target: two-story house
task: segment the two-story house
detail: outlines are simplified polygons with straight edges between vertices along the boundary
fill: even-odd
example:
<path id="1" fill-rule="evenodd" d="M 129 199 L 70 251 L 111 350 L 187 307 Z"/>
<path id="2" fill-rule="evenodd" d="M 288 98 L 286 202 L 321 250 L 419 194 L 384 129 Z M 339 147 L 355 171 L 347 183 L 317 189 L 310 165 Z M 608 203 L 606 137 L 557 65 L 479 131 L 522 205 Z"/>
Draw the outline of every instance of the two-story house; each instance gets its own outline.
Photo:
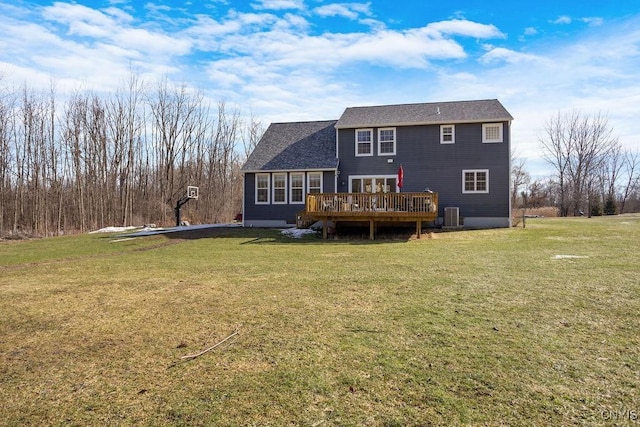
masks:
<path id="1" fill-rule="evenodd" d="M 346 108 L 339 120 L 271 124 L 243 167 L 244 177 L 243 221 L 245 226 L 283 226 L 295 224 L 298 213 L 304 209 L 308 194 L 331 194 L 337 200 L 337 195 L 405 193 L 410 194 L 433 192 L 438 195 L 437 211 L 434 217 L 436 225 L 445 225 L 445 212 L 455 212 L 460 224 L 467 228 L 509 227 L 511 222 L 510 191 L 510 126 L 513 118 L 498 100 L 481 100 Z M 350 213 L 363 210 L 350 196 L 348 207 Z M 385 199 L 385 204 L 398 202 L 394 199 Z M 399 181 L 400 166 L 402 170 L 402 185 Z M 402 210 L 385 207 L 387 211 Z"/>

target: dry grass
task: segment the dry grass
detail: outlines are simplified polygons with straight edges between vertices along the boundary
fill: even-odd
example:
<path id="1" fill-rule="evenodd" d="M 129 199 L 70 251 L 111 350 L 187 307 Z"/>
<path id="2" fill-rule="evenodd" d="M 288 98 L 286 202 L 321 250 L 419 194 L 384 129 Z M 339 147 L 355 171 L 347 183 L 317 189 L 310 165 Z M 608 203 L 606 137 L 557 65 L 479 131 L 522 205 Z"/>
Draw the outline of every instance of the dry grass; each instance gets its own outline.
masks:
<path id="1" fill-rule="evenodd" d="M 640 275 L 640 216 L 613 217 L 527 220 L 527 228 L 440 233 L 417 240 L 290 240 L 271 230 L 228 230 L 207 238 L 172 239 L 156 237 L 114 243 L 96 236 L 0 244 L 0 295 L 0 396 L 2 425 L 487 425 L 603 425 L 640 409 L 640 335 Z M 238 329 L 238 335 L 219 347 L 189 362 L 180 358 L 217 343 Z"/>

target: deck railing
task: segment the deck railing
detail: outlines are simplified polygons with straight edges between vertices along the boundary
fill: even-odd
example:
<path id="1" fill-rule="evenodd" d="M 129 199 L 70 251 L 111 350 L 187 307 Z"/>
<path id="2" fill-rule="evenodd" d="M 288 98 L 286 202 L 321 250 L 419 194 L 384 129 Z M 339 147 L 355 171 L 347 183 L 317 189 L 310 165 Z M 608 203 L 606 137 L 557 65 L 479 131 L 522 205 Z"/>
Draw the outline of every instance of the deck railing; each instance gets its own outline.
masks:
<path id="1" fill-rule="evenodd" d="M 306 204 L 306 214 L 312 216 L 320 216 L 324 217 L 331 216 L 339 217 L 350 216 L 364 216 L 373 217 L 377 216 L 412 217 L 423 217 L 427 218 L 437 216 L 438 206 L 438 193 L 428 193 L 313 193 L 307 195 Z"/>

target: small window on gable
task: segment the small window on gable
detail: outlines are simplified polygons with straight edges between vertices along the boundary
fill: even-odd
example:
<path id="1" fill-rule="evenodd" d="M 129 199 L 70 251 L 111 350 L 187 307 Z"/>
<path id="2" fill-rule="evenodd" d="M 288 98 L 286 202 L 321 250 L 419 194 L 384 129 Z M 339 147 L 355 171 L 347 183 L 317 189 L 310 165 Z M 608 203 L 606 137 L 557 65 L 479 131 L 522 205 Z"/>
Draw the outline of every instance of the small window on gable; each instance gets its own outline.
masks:
<path id="1" fill-rule="evenodd" d="M 255 204 L 269 204 L 270 175 L 269 174 L 256 174 L 256 189 Z"/>
<path id="2" fill-rule="evenodd" d="M 378 130 L 378 155 L 396 155 L 396 128 L 382 128 Z"/>
<path id="3" fill-rule="evenodd" d="M 455 126 L 453 125 L 441 125 L 440 128 L 440 143 L 443 144 L 451 144 L 455 143 Z"/>
<path id="4" fill-rule="evenodd" d="M 503 123 L 491 123 L 482 125 L 483 139 L 483 143 L 499 143 L 503 142 Z"/>
<path id="5" fill-rule="evenodd" d="M 373 129 L 356 129 L 356 135 L 355 156 L 373 156 Z"/>

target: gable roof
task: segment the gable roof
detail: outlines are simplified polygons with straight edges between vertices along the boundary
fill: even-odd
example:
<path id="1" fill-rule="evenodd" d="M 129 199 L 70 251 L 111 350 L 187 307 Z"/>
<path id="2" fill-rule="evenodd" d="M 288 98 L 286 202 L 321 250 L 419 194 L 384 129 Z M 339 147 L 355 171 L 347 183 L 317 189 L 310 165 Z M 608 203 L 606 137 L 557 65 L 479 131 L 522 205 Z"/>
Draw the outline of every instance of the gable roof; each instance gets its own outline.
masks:
<path id="1" fill-rule="evenodd" d="M 283 123 L 273 123 L 269 126 L 242 168 L 244 172 L 286 170 L 337 169 L 338 161 L 336 153 L 336 120 L 324 121 Z"/>
<path id="2" fill-rule="evenodd" d="M 449 124 L 465 122 L 509 121 L 514 119 L 497 99 L 488 100 L 457 101 L 449 102 L 427 103 L 346 108 L 336 125 L 336 129 L 347 128 L 376 127 L 414 125 L 439 124 Z"/>

